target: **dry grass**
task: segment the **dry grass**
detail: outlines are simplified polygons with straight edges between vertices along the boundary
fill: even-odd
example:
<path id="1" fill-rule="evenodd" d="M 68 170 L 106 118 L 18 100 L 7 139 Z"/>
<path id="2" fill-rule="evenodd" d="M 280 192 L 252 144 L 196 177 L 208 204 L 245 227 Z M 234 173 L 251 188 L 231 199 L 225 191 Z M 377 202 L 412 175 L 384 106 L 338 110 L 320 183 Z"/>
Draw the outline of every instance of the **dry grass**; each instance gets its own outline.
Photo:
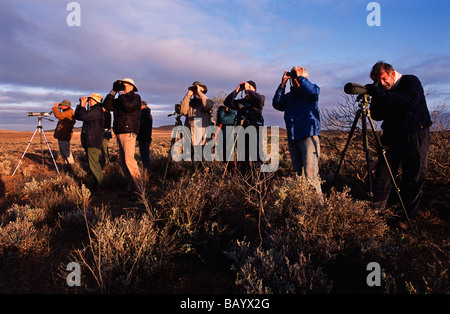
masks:
<path id="1" fill-rule="evenodd" d="M 153 172 L 145 177 L 146 193 L 138 196 L 127 195 L 124 180 L 117 163 L 117 150 L 113 139 L 110 144 L 112 163 L 104 166 L 105 192 L 97 193 L 90 191 L 93 183 L 78 137 L 73 140 L 73 151 L 77 161 L 73 172 L 66 171 L 58 158 L 62 175 L 58 176 L 47 153 L 43 167 L 38 143 L 32 144 L 15 177 L 11 175 L 29 139 L 28 134 L 16 134 L 14 139 L 1 139 L 0 169 L 1 173 L 0 234 L 0 292 L 43 293 L 110 293 L 114 292 L 179 293 L 331 293 L 336 292 L 449 293 L 448 266 L 448 133 L 433 133 L 429 178 L 425 187 L 423 208 L 419 215 L 416 233 L 404 232 L 392 226 L 393 214 L 380 217 L 373 213 L 367 200 L 365 162 L 358 138 L 354 140 L 337 186 L 331 187 L 331 181 L 347 134 L 328 134 L 322 137 L 321 176 L 323 180 L 324 198 L 320 199 L 302 180 L 291 173 L 286 139 L 280 138 L 280 168 L 277 172 L 263 176 L 256 171 L 247 176 L 229 173 L 224 176 L 224 165 L 220 163 L 205 164 L 194 174 L 190 163 L 182 162 L 170 165 L 164 192 L 161 188 L 170 142 L 168 131 L 155 135 L 151 148 Z M 383 285 L 378 288 L 369 288 L 366 284 L 368 262 L 377 262 L 383 267 Z M 79 262 L 82 270 L 82 287 L 67 287 L 65 266 L 70 262 Z M 57 145 L 52 138 L 51 147 L 56 151 Z"/>

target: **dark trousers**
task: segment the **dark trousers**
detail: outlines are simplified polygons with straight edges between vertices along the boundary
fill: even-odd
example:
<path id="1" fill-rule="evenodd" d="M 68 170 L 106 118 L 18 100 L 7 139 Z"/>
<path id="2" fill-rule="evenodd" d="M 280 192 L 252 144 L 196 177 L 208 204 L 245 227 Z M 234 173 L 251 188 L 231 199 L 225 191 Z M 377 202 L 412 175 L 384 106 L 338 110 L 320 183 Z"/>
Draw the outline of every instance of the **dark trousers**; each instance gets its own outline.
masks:
<path id="1" fill-rule="evenodd" d="M 392 134 L 384 134 L 381 138 L 382 143 L 387 149 L 386 156 L 394 177 L 396 176 L 401 164 L 402 168 L 402 180 L 399 186 L 404 204 L 409 218 L 415 219 L 420 203 L 423 185 L 426 179 L 428 156 L 430 144 L 430 134 L 429 127 L 415 132 L 404 135 Z M 376 170 L 374 185 L 374 200 L 382 210 L 385 207 L 392 189 L 392 184 L 388 170 L 383 158 L 379 158 Z M 400 215 L 404 212 L 399 212 Z"/>
<path id="2" fill-rule="evenodd" d="M 141 140 L 138 141 L 140 155 L 143 165 L 144 169 L 148 172 L 150 172 L 150 142 Z"/>

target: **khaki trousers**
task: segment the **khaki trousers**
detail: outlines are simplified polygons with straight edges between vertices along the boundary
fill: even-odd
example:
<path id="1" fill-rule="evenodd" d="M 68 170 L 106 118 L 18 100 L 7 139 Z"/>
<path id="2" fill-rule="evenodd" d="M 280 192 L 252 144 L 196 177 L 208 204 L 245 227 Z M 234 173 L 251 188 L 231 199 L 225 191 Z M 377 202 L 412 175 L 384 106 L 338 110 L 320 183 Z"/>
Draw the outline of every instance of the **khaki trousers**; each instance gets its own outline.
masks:
<path id="1" fill-rule="evenodd" d="M 140 193 L 143 191 L 143 184 L 141 176 L 137 162 L 135 158 L 136 134 L 132 133 L 125 133 L 121 134 L 117 134 L 117 138 L 119 149 L 120 165 L 128 184 L 128 192 L 134 191 Z"/>

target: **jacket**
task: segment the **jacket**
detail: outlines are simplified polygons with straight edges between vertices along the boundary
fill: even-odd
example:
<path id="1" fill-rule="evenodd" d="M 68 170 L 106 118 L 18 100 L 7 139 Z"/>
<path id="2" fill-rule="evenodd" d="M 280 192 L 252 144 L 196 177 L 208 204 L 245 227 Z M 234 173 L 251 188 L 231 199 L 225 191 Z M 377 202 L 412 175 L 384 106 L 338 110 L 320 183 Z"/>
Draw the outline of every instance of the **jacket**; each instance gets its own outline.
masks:
<path id="1" fill-rule="evenodd" d="M 53 136 L 57 139 L 63 141 L 70 141 L 72 137 L 73 131 L 73 126 L 75 125 L 76 121 L 74 117 L 74 113 L 73 109 L 69 108 L 61 112 L 57 107 L 52 107 L 52 111 L 55 116 L 59 121 L 58 122 Z"/>
<path id="2" fill-rule="evenodd" d="M 227 125 L 231 126 L 234 125 L 236 116 L 236 110 L 230 108 L 225 106 L 221 106 L 218 108 L 217 115 L 217 119 L 216 124 L 219 125 Z"/>
<path id="3" fill-rule="evenodd" d="M 213 101 L 207 98 L 204 94 L 200 92 L 200 98 L 192 98 L 187 94 L 183 99 L 180 104 L 180 113 L 186 116 L 185 125 L 191 128 L 194 126 L 194 119 L 198 118 L 202 118 L 202 126 L 203 128 L 207 127 L 211 125 L 211 111 L 214 105 Z"/>
<path id="4" fill-rule="evenodd" d="M 431 117 L 428 110 L 423 88 L 419 79 L 413 75 L 403 75 L 396 87 L 382 92 L 381 95 L 373 96 L 370 107 L 372 118 L 378 121 L 384 121 L 381 126 L 385 133 L 406 134 L 414 132 L 428 127 L 432 125 Z"/>
<path id="5" fill-rule="evenodd" d="M 96 104 L 98 105 L 93 106 L 88 109 L 81 107 L 81 105 L 78 105 L 75 112 L 75 118 L 78 120 L 83 121 L 81 136 L 81 141 L 83 148 L 94 147 L 100 149 L 102 145 L 104 132 L 103 124 L 104 122 L 104 117 L 103 110 L 100 104 Z"/>
<path id="6" fill-rule="evenodd" d="M 316 135 L 320 137 L 321 127 L 318 104 L 320 89 L 317 85 L 312 83 L 306 77 L 299 77 L 298 80 L 300 84 L 300 87 L 296 89 L 291 89 L 291 91 L 285 94 L 285 86 L 279 86 L 273 98 L 272 105 L 274 109 L 284 112 L 284 118 L 286 125 L 288 140 L 293 141 L 299 140 Z"/>
<path id="7" fill-rule="evenodd" d="M 265 96 L 258 93 L 254 91 L 246 91 L 247 94 L 246 97 L 236 100 L 238 93 L 235 89 L 227 97 L 224 101 L 224 105 L 232 109 L 237 110 L 237 116 L 236 118 L 238 122 L 244 121 L 244 126 L 250 125 L 259 126 L 264 126 L 264 120 L 262 115 L 262 111 L 264 106 L 265 100 Z"/>
<path id="8" fill-rule="evenodd" d="M 114 112 L 113 130 L 115 134 L 131 133 L 138 134 L 139 132 L 140 117 L 141 111 L 141 97 L 137 94 L 132 91 L 126 94 L 119 92 L 119 96 L 115 99 L 115 95 L 111 94 L 111 93 L 106 96 L 103 103 L 103 107 L 108 110 Z"/>
<path id="9" fill-rule="evenodd" d="M 140 122 L 140 126 L 139 133 L 137 137 L 137 140 L 146 142 L 150 143 L 152 140 L 152 129 L 153 121 L 152 116 L 150 112 L 150 108 L 146 108 L 142 110 L 141 111 Z"/>

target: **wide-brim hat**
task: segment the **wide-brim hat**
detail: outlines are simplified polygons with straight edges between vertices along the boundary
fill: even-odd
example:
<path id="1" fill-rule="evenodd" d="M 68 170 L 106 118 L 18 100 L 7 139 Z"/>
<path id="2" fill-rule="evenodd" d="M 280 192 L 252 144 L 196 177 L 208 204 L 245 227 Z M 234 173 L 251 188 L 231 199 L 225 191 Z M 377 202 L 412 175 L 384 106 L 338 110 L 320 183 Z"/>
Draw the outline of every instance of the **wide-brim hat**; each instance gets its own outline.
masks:
<path id="1" fill-rule="evenodd" d="M 202 93 L 206 94 L 207 92 L 207 86 L 198 81 L 194 81 L 192 84 L 193 86 L 196 85 L 201 86 L 204 90 L 204 92 Z"/>
<path id="2" fill-rule="evenodd" d="M 68 100 L 63 100 L 63 101 L 59 103 L 59 105 L 63 105 L 68 107 L 71 108 L 71 102 Z"/>
<path id="3" fill-rule="evenodd" d="M 138 90 L 138 89 L 135 84 L 134 80 L 133 80 L 130 78 L 127 78 L 120 80 L 121 82 L 129 84 L 133 86 L 134 87 L 134 91 L 137 92 Z"/>
<path id="4" fill-rule="evenodd" d="M 98 103 L 102 103 L 102 100 L 103 98 L 100 94 L 94 93 L 87 98 L 90 99 L 90 98 L 95 100 Z"/>

